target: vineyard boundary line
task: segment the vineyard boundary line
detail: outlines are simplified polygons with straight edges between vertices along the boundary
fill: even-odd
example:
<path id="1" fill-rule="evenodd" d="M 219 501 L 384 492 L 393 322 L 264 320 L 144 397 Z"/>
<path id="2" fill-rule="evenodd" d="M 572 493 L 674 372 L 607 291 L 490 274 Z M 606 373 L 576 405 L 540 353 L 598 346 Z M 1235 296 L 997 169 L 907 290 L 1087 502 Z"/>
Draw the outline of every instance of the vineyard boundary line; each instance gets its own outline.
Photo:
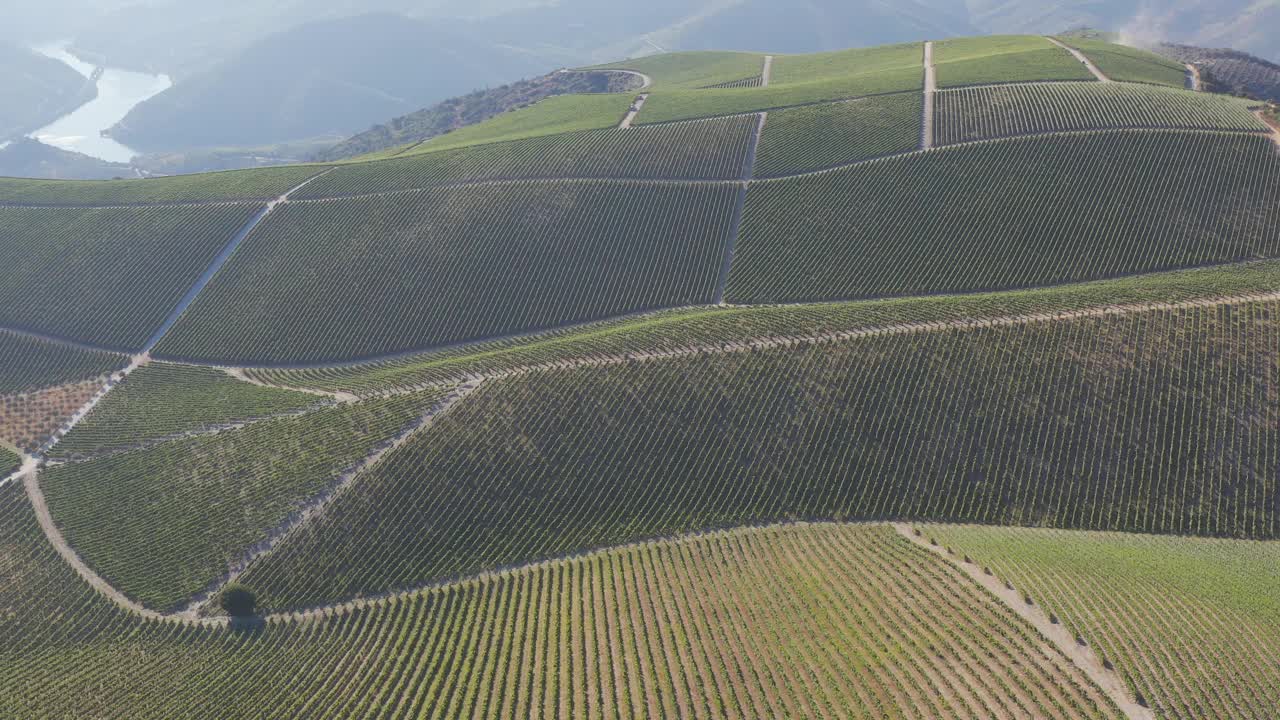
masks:
<path id="1" fill-rule="evenodd" d="M 36 331 L 11 327 L 0 326 L 0 333 L 6 333 L 30 339 L 64 346 L 70 348 L 95 353 L 101 352 L 124 356 L 132 354 L 134 350 L 95 345 L 60 336 L 43 333 Z"/>
<path id="2" fill-rule="evenodd" d="M 924 81 L 921 150 L 929 150 L 934 147 L 935 97 L 937 91 L 936 76 L 936 69 L 933 58 L 934 44 L 931 40 L 924 44 Z"/>
<path id="3" fill-rule="evenodd" d="M 347 403 L 359 398 L 351 393 L 314 388 L 292 388 L 272 384 L 250 377 L 247 371 L 294 371 L 351 369 L 376 365 L 432 354 L 468 349 L 485 352 L 485 346 L 503 343 L 542 339 L 546 340 L 595 326 L 669 313 L 714 309 L 718 307 L 739 309 L 844 305 L 913 299 L 962 298 L 981 295 L 1062 289 L 1084 284 L 1160 275 L 1175 272 L 1245 266 L 1271 260 L 1243 260 L 1120 274 L 1100 278 L 1012 288 L 984 288 L 962 291 L 944 291 L 907 295 L 892 295 L 839 299 L 814 299 L 778 302 L 706 304 L 643 309 L 620 314 L 493 336 L 464 340 L 433 346 L 353 359 L 315 362 L 256 364 L 240 361 L 215 361 L 157 355 L 152 361 L 170 364 L 187 365 L 219 369 L 252 384 L 274 389 L 289 389 L 333 397 Z"/>
<path id="4" fill-rule="evenodd" d="M 301 205 L 326 203 L 352 199 L 364 199 L 481 186 L 563 183 L 611 183 L 623 185 L 680 186 L 727 186 L 742 183 L 743 179 L 705 178 L 671 178 L 547 176 L 506 177 L 465 180 L 418 187 L 387 190 L 365 193 L 354 193 L 290 200 L 288 204 Z M 1216 129 L 1170 126 L 1146 126 L 1134 125 L 1039 131 L 959 142 L 938 146 L 933 149 L 952 149 L 1027 138 L 1064 137 L 1113 133 L 1145 132 L 1190 133 L 1216 135 L 1265 135 L 1265 130 L 1242 130 Z M 796 173 L 753 178 L 747 182 L 769 182 L 812 176 L 853 167 L 920 154 L 921 150 L 917 148 L 903 152 L 896 152 Z M 741 117 L 767 115 L 769 111 L 765 111 L 725 117 Z"/>
<path id="5" fill-rule="evenodd" d="M 891 523 L 893 529 L 914 546 L 939 557 L 951 567 L 969 578 L 1018 616 L 1031 625 L 1112 700 L 1128 720 L 1156 720 L 1151 709 L 1141 706 L 1130 693 L 1126 684 L 1116 671 L 1107 669 L 1092 648 L 1074 637 L 1062 624 L 1053 622 L 1038 604 L 1033 605 L 1019 594 L 1017 590 L 986 573 L 971 561 L 959 562 L 949 551 L 920 535 L 909 525 L 902 523 Z"/>
<path id="6" fill-rule="evenodd" d="M 241 421 L 206 425 L 200 428 L 167 435 L 126 446 L 111 448 L 96 452 L 67 458 L 47 459 L 45 465 L 51 467 L 81 464 L 109 458 L 130 453 L 146 451 L 171 442 L 209 437 L 271 422 L 304 417 L 325 409 L 330 409 L 337 406 L 337 401 L 326 403 L 320 403 L 306 408 L 263 416 Z"/>
<path id="7" fill-rule="evenodd" d="M 332 167 L 315 175 L 281 195 L 269 203 L 243 226 L 216 257 L 148 341 L 141 352 L 145 354 L 153 350 L 204 290 L 249 235 L 279 206 L 288 202 L 291 195 L 309 184 L 333 171 Z"/>
<path id="8" fill-rule="evenodd" d="M 267 530 L 265 538 L 245 551 L 231 566 L 226 573 L 214 581 L 202 592 L 193 598 L 179 616 L 196 617 L 203 606 L 229 583 L 234 582 L 255 560 L 268 553 L 315 517 L 323 514 L 330 504 L 345 493 L 359 476 L 418 434 L 427 431 L 435 422 L 477 389 L 482 382 L 465 382 L 458 385 L 448 394 L 436 402 L 414 422 L 404 428 L 394 437 L 378 446 L 368 455 L 339 475 L 323 490 L 310 498 L 281 523 Z"/>
<path id="9" fill-rule="evenodd" d="M 1099 82 L 1104 83 L 1109 83 L 1114 82 L 1105 74 L 1081 51 L 1051 36 L 1046 36 L 1047 40 L 1070 53 L 1078 60 L 1083 63 Z"/>
<path id="10" fill-rule="evenodd" d="M 780 348 L 843 342 L 874 337 L 884 337 L 952 331 L 967 331 L 1094 318 L 1120 316 L 1150 312 L 1216 307 L 1261 302 L 1280 302 L 1280 290 L 1271 292 L 1202 298 L 1172 302 L 1156 302 L 1101 305 L 1087 308 L 989 317 L 900 323 L 809 335 L 785 336 L 762 336 L 744 340 L 687 346 L 668 350 L 588 356 L 515 366 L 500 370 L 460 374 L 453 378 L 369 393 L 369 397 L 391 397 L 455 385 L 459 382 L 486 383 L 539 372 L 613 366 L 638 362 L 662 361 L 700 355 L 752 352 Z M 263 383 L 266 387 L 294 389 L 288 386 Z"/>
<path id="11" fill-rule="evenodd" d="M 759 114 L 757 126 L 748 146 L 743 165 L 741 185 L 735 205 L 717 282 L 715 295 L 713 305 L 724 305 L 726 288 L 732 264 L 736 242 L 740 233 L 745 210 L 747 197 L 753 177 L 756 157 L 768 116 L 768 112 Z"/>

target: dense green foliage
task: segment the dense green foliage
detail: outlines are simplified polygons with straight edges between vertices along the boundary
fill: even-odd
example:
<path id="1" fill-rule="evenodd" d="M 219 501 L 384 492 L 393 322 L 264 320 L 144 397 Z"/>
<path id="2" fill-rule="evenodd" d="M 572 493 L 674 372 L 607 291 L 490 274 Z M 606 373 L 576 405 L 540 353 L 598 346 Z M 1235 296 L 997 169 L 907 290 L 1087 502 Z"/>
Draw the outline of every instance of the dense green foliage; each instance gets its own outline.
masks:
<path id="1" fill-rule="evenodd" d="M 619 720 L 662 717 L 807 717 L 880 718 L 886 709 L 924 716 L 945 716 L 960 708 L 976 717 L 1025 712 L 1058 720 L 1115 716 L 1113 708 L 1058 653 L 1040 651 L 1036 634 L 935 558 L 915 549 L 885 528 L 810 526 L 740 531 L 637 546 L 482 578 L 301 622 L 273 618 L 256 629 L 232 629 L 141 622 L 118 611 L 77 579 L 43 538 L 19 488 L 0 489 L 0 605 L 11 613 L 0 627 L 0 713 L 8 717 L 128 717 L 134 719 L 216 718 L 593 717 L 607 706 Z M 938 692 L 912 691 L 901 679 L 924 676 Z"/>
<path id="2" fill-rule="evenodd" d="M 245 576 L 276 607 L 304 606 L 642 538 L 696 529 L 796 518 L 901 518 L 1265 537 L 1280 535 L 1280 512 L 1271 489 L 1280 459 L 1279 303 L 1272 302 L 1031 323 L 892 332 L 848 341 L 534 373 L 488 383 L 364 476 L 338 501 L 249 569 Z"/>
<path id="3" fill-rule="evenodd" d="M 395 156 L 425 141 L 458 129 L 480 123 L 510 110 L 522 108 L 551 96 L 591 93 L 626 92 L 642 84 L 637 77 L 613 73 L 555 72 L 542 77 L 523 80 L 498 87 L 484 88 L 393 119 L 350 138 L 321 153 L 318 160 L 331 161 L 349 158 L 371 159 L 375 156 Z"/>
<path id="4" fill-rule="evenodd" d="M 219 369 L 154 363 L 139 368 L 102 400 L 49 454 L 55 457 L 75 457 L 140 446 L 161 439 L 283 413 L 296 412 L 319 403 L 323 399 L 310 394 L 260 387 L 235 379 Z"/>
<path id="5" fill-rule="evenodd" d="M 1280 286 L 1280 260 L 1211 267 L 1028 290 L 953 296 L 932 296 L 824 304 L 745 307 L 714 307 L 665 311 L 634 318 L 600 322 L 580 328 L 442 350 L 363 365 L 293 370 L 251 369 L 246 372 L 263 381 L 288 386 L 371 393 L 435 383 L 459 382 L 468 377 L 540 365 L 651 353 L 677 352 L 694 348 L 713 348 L 771 338 L 812 338 L 843 333 L 863 333 L 900 326 L 1086 311 L 1111 306 L 1185 302 L 1268 293 Z"/>
<path id="6" fill-rule="evenodd" d="M 946 144 L 1044 132 L 1102 129 L 1115 127 L 1225 130 L 1267 132 L 1266 126 L 1241 103 L 1235 100 L 1207 94 L 1194 94 L 1165 88 L 1114 83 L 1058 84 L 983 87 L 937 93 L 937 144 Z"/>
<path id="7" fill-rule="evenodd" d="M 649 97 L 637 119 L 642 124 L 745 113 L 901 92 L 917 92 L 923 88 L 923 57 L 921 44 L 910 43 L 811 56 L 781 56 L 775 62 L 769 87 L 710 90 L 657 90 Z"/>
<path id="8" fill-rule="evenodd" d="M 653 81 L 653 88 L 670 89 L 676 88 L 697 89 L 734 82 L 750 77 L 759 77 L 762 71 L 765 55 L 755 53 L 704 51 L 700 52 L 679 52 L 632 59 L 606 65 L 597 66 L 591 69 L 625 69 L 648 75 Z"/>
<path id="9" fill-rule="evenodd" d="M 953 39 L 935 43 L 934 56 L 938 87 L 949 88 L 986 84 L 1045 81 L 1092 80 L 1094 75 L 1067 51 L 1054 45 L 1046 38 L 1035 36 L 992 36 Z"/>
<path id="10" fill-rule="evenodd" d="M 458 129 L 431 139 L 408 151 L 406 155 L 499 142 L 531 138 L 570 132 L 617 127 L 626 114 L 635 95 L 629 94 L 574 95 L 548 97 L 528 107 L 503 113 L 482 123 Z"/>
<path id="11" fill-rule="evenodd" d="M 681 185 L 599 181 L 560 181 L 492 184 L 344 200 L 292 203 L 275 211 L 227 265 L 158 348 L 160 355 L 253 364 L 315 363 L 365 358 L 657 308 L 709 303 L 713 298 L 739 188 L 726 183 Z"/>
<path id="12" fill-rule="evenodd" d="M 1280 641 L 1280 543 L 1155 537 L 1108 533 L 1076 533 L 1008 528 L 928 527 L 926 532 L 988 567 L 1051 612 L 1112 664 L 1162 719 L 1233 718 L 1267 720 L 1280 705 L 1280 666 L 1275 661 Z"/>
<path id="13" fill-rule="evenodd" d="M 821 169 L 877 157 L 907 152 L 918 148 L 921 140 L 922 97 L 918 94 L 897 94 L 841 103 L 803 107 L 771 112 L 759 146 L 754 172 L 756 177 L 769 177 Z"/>
<path id="14" fill-rule="evenodd" d="M 0 208 L 0 268 L 0 325 L 121 349 L 140 349 L 228 242 L 262 208 L 250 204 L 177 207 L 66 209 Z"/>
<path id="15" fill-rule="evenodd" d="M 768 302 L 843 299 L 1036 286 L 1280 255 L 1280 158 L 1269 138 L 1260 135 L 1127 131 L 1018 139 L 950 148 L 884 160 L 812 176 L 763 182 L 752 185 L 726 294 L 732 302 Z"/>
<path id="16" fill-rule="evenodd" d="M 1187 70 L 1182 64 L 1148 51 L 1098 40 L 1070 38 L 1064 41 L 1084 54 L 1107 76 L 1114 81 L 1155 84 L 1181 88 L 1187 87 Z"/>
<path id="17" fill-rule="evenodd" d="M 758 124 L 755 117 L 748 116 L 666 125 L 660 127 L 598 130 L 423 154 L 390 160 L 343 166 L 303 188 L 295 197 L 301 199 L 414 189 L 472 181 L 530 178 L 627 178 L 728 180 L 741 178 L 749 144 Z"/>
<path id="18" fill-rule="evenodd" d="M 323 171 L 324 167 L 306 166 L 279 167 L 177 176 L 139 180 L 85 181 L 43 180 L 0 178 L 0 204 L 45 206 L 88 205 L 130 205 L 154 203 L 181 203 L 272 199 Z"/>
<path id="19" fill-rule="evenodd" d="M 107 352 L 87 350 L 64 344 L 42 340 L 16 333 L 0 330 L 0 395 L 4 395 L 40 389 L 103 376 L 126 365 L 126 359 L 123 355 Z"/>
<path id="20" fill-rule="evenodd" d="M 219 606 L 229 615 L 234 618 L 244 618 L 253 616 L 255 612 L 257 603 L 256 596 L 250 588 L 239 583 L 229 583 L 219 593 Z"/>
<path id="21" fill-rule="evenodd" d="M 432 396 L 405 395 L 318 410 L 302 416 L 263 421 L 238 429 L 168 442 L 148 449 L 118 454 L 91 461 L 54 466 L 42 472 L 40 480 L 56 523 L 86 562 L 128 596 L 156 609 L 173 609 L 205 589 L 250 547 L 270 537 L 270 532 L 313 497 L 329 488 L 342 474 L 419 417 L 432 402 Z"/>

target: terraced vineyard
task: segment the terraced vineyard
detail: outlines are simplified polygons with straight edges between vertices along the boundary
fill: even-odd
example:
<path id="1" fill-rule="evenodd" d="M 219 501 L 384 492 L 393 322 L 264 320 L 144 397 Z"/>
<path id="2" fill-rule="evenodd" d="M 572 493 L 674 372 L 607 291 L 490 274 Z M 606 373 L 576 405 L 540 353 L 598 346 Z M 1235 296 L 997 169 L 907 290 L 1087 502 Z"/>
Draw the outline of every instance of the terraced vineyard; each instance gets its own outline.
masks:
<path id="1" fill-rule="evenodd" d="M 1268 132 L 1267 127 L 1240 101 L 1215 95 L 1194 94 L 1157 87 L 1093 83 L 1084 84 L 1065 83 L 1061 84 L 986 87 L 944 92 L 937 94 L 937 144 L 949 144 L 1037 133 L 1104 129 L 1109 127 L 1196 129 L 1250 132 Z"/>
<path id="2" fill-rule="evenodd" d="M 825 304 L 703 308 L 671 311 L 640 317 L 597 323 L 576 329 L 448 349 L 366 364 L 302 369 L 248 369 L 247 374 L 264 383 L 367 394 L 399 391 L 425 385 L 461 382 L 471 377 L 513 372 L 532 367 L 608 361 L 613 358 L 662 354 L 697 354 L 708 349 L 724 350 L 789 339 L 799 343 L 825 337 L 882 334 L 953 324 L 1035 316 L 1054 317 L 1066 313 L 1084 313 L 1156 303 L 1190 303 L 1270 293 L 1280 286 L 1280 261 L 1264 261 L 1022 291 Z"/>
<path id="3" fill-rule="evenodd" d="M 756 131 L 756 118 L 748 116 L 678 124 L 653 128 L 614 129 L 556 135 L 538 139 L 485 145 L 480 147 L 422 154 L 390 161 L 345 166 L 317 180 L 295 196 L 299 199 L 363 194 L 430 187 L 469 181 L 547 177 L 735 180 L 741 178 L 749 144 Z"/>
<path id="4" fill-rule="evenodd" d="M 94 205 L 130 205 L 164 203 L 200 203 L 273 199 L 326 169 L 322 166 L 293 166 L 181 176 L 142 180 L 92 181 L 61 181 L 9 178 L 0 178 L 0 205 L 61 206 Z"/>
<path id="5" fill-rule="evenodd" d="M 1187 87 L 1187 70 L 1182 64 L 1151 52 L 1094 39 L 1074 38 L 1064 38 L 1064 42 L 1082 52 L 1111 79 L 1122 82 L 1145 83 L 1180 88 Z"/>
<path id="6" fill-rule="evenodd" d="M 917 94 L 900 94 L 843 103 L 812 106 L 771 112 L 759 145 L 755 168 L 755 177 L 773 177 L 816 170 L 887 155 L 909 152 L 918 148 L 921 136 L 922 97 Z"/>
<path id="7" fill-rule="evenodd" d="M 504 113 L 484 123 L 459 129 L 432 139 L 403 153 L 409 155 L 500 142 L 504 142 L 565 133 L 616 127 L 622 120 L 634 96 L 630 94 L 604 94 L 600 95 L 574 95 L 549 97 L 529 107 Z"/>
<path id="8" fill-rule="evenodd" d="M 737 114 L 901 92 L 919 93 L 923 86 L 922 45 L 912 43 L 813 56 L 782 56 L 775 61 L 772 79 L 768 87 L 732 89 L 664 90 L 659 86 L 647 100 L 637 120 L 641 125 Z"/>
<path id="9" fill-rule="evenodd" d="M 802 55 L 713 52 L 662 54 L 612 64 L 634 76 L 575 87 L 640 87 L 640 94 L 559 95 L 432 139 L 330 164 L 98 184 L 0 180 L 0 718 L 806 718 L 1262 720 L 1280 706 L 1280 484 L 1280 151 L 1247 101 L 1182 90 L 1182 66 L 1074 32 L 1068 36 L 1102 71 L 1048 37 L 990 36 Z M 457 121 L 485 114 L 483 91 L 452 102 Z M 681 23 L 645 41 L 664 42 L 687 31 Z M 567 89 L 556 76 L 517 86 Z M 370 134 L 345 146 L 382 147 Z M 756 10 L 715 8 L 728 19 Z"/>
<path id="10" fill-rule="evenodd" d="M 0 395 L 26 392 L 105 375 L 124 366 L 127 361 L 123 355 L 108 352 L 87 350 L 64 344 L 47 341 L 9 331 L 0 330 Z"/>
<path id="11" fill-rule="evenodd" d="M 677 52 L 632 59 L 600 66 L 593 69 L 623 69 L 641 73 L 653 78 L 655 87 L 666 89 L 678 88 L 695 89 L 736 82 L 749 77 L 759 77 L 764 61 L 764 55 L 755 53 L 706 51 L 708 52 Z"/>
<path id="12" fill-rule="evenodd" d="M 911 518 L 1275 538 L 1280 527 L 1268 474 L 1280 461 L 1277 363 L 1280 341 L 1273 302 L 935 332 L 898 332 L 843 342 L 527 374 L 486 384 L 436 424 L 359 480 L 355 490 L 249 570 L 245 578 L 284 607 L 307 606 L 571 552 L 688 530 L 799 518 L 848 519 Z"/>
<path id="13" fill-rule="evenodd" d="M 929 527 L 926 532 L 990 568 L 1059 617 L 1066 627 L 1083 638 L 1126 677 L 1137 694 L 1163 718 L 1269 718 L 1280 704 L 1280 669 L 1274 658 L 1280 647 L 1280 577 L 1272 571 L 1280 562 L 1280 543 L 1267 543 L 1001 528 Z"/>
<path id="14" fill-rule="evenodd" d="M 22 458 L 11 448 L 0 446 L 0 480 L 3 480 L 19 469 L 23 463 Z"/>
<path id="15" fill-rule="evenodd" d="M 253 204 L 219 204 L 204 206 L 178 207 L 57 209 L 0 208 L 0 232 L 7 241 L 0 245 L 0 266 L 6 269 L 0 280 L 0 323 L 10 328 L 22 329 L 112 348 L 135 350 L 141 348 L 218 254 L 261 207 Z"/>
<path id="16" fill-rule="evenodd" d="M 91 596 L 43 543 L 30 512 L 12 490 L 0 490 L 0 531 L 14 582 L 0 586 L 5 606 L 18 609 L 16 622 L 4 624 L 0 653 L 10 670 L 0 681 L 0 708 L 17 716 L 49 715 L 155 717 L 373 717 L 413 715 L 427 717 L 600 716 L 607 707 L 616 717 L 698 716 L 711 718 L 793 714 L 813 717 L 874 718 L 886 710 L 936 717 L 1031 712 L 1046 718 L 1114 718 L 1118 711 L 1060 654 L 1042 649 L 1036 634 L 957 573 L 883 529 L 821 526 L 747 531 L 627 548 L 468 582 L 307 623 L 272 622 L 253 633 L 138 623 Z M 71 669 L 55 689 L 36 682 L 50 665 Z M 64 608 L 75 608 L 73 623 L 45 624 L 40 618 Z M 344 661 L 360 647 L 362 663 Z"/>
<path id="17" fill-rule="evenodd" d="M 310 394 L 259 387 L 237 380 L 217 369 L 152 363 L 134 372 L 51 451 L 51 456 L 64 458 L 97 454 L 145 445 L 159 440 L 280 414 L 301 411 L 319 404 L 324 399 Z"/>
<path id="18" fill-rule="evenodd" d="M 238 429 L 168 442 L 149 449 L 113 455 L 93 461 L 55 466 L 42 473 L 41 481 L 53 519 L 87 563 L 124 593 L 150 607 L 164 610 L 176 608 L 203 590 L 252 546 L 269 538 L 272 531 L 380 445 L 411 424 L 435 402 L 435 396 L 403 396 L 319 410 L 303 416 L 264 421 Z"/>
<path id="19" fill-rule="evenodd" d="M 271 215 L 156 350 L 165 357 L 261 364 L 359 359 L 655 308 L 711 302 L 739 190 L 728 184 L 680 185 L 586 181 L 497 184 L 333 201 L 291 203 Z M 573 300 L 565 299 L 562 288 L 576 287 Z"/>
<path id="20" fill-rule="evenodd" d="M 946 149 L 870 163 L 824 174 L 753 184 L 727 287 L 727 299 L 741 303 L 790 302 L 984 290 L 1045 285 L 1276 256 L 1280 251 L 1276 212 L 1280 204 L 1280 158 L 1268 137 L 1249 135 L 1132 131 L 1022 139 Z"/>
<path id="21" fill-rule="evenodd" d="M 937 80 L 939 88 L 952 88 L 987 84 L 1048 81 L 1090 81 L 1094 79 L 1088 70 L 1066 51 L 1054 45 L 1044 38 L 1033 36 L 993 36 L 948 40 L 935 43 L 934 61 L 937 68 Z"/>

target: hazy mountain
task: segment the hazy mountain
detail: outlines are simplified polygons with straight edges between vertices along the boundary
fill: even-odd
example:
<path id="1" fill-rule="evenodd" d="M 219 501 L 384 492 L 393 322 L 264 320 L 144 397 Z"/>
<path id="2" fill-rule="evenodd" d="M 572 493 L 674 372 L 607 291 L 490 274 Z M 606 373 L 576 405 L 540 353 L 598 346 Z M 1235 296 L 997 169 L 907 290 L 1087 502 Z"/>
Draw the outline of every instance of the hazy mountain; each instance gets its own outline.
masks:
<path id="1" fill-rule="evenodd" d="M 1028 2 L 1012 2 L 1008 0 L 968 0 L 973 25 L 985 32 L 1057 32 L 1069 27 L 1084 26 L 1119 32 L 1127 43 L 1149 46 L 1164 41 L 1208 47 L 1228 47 L 1252 53 L 1273 61 L 1280 60 L 1280 4 L 1274 0 L 1112 0 L 1103 3 L 1092 0 L 1043 0 Z"/>
<path id="2" fill-rule="evenodd" d="M 5 69 L 0 75 L 0 142 L 37 129 L 93 97 L 93 86 L 82 76 L 64 64 L 25 49 L 0 43 L 0 68 Z"/>
<path id="3" fill-rule="evenodd" d="M 441 31 L 429 24 L 399 16 L 379 14 L 308 24 L 261 40 L 230 61 L 187 79 L 164 93 L 138 106 L 111 133 L 132 147 L 148 151 L 190 147 L 265 144 L 327 135 L 346 136 L 380 121 L 410 112 L 437 101 L 536 71 L 550 71 L 550 65 L 534 66 L 518 54 L 481 43 L 462 33 Z"/>

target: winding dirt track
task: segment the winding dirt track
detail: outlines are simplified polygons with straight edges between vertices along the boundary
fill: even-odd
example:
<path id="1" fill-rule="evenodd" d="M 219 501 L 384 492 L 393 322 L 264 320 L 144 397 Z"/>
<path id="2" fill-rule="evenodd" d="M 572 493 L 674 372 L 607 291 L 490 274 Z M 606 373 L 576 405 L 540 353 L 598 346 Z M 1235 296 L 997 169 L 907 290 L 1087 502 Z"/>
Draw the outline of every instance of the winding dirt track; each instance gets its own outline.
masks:
<path id="1" fill-rule="evenodd" d="M 1071 53 L 1074 57 L 1086 66 L 1099 82 L 1106 83 L 1114 82 L 1107 76 L 1084 54 L 1080 51 L 1064 43 L 1053 37 L 1045 37 L 1048 41 Z"/>
<path id="2" fill-rule="evenodd" d="M 358 473 L 370 467 L 419 432 L 425 431 L 438 419 L 486 382 L 542 371 L 606 366 L 717 353 L 743 352 L 782 347 L 795 347 L 862 338 L 955 330 L 973 330 L 1094 317 L 1112 316 L 1154 311 L 1209 307 L 1257 302 L 1280 301 L 1280 291 L 1168 303 L 1164 302 L 1104 306 L 1080 310 L 937 322 L 907 323 L 810 336 L 759 338 L 748 341 L 697 346 L 676 350 L 579 359 L 525 366 L 471 376 L 424 415 L 420 422 L 374 453 L 338 479 L 330 493 L 314 500 L 302 511 L 274 530 L 272 539 L 248 551 L 239 566 L 210 588 L 210 592 L 237 575 L 255 558 L 269 551 L 289 534 L 323 511 L 334 498 L 347 488 Z M 117 605 L 144 618 L 193 623 L 225 624 L 225 618 L 199 618 L 196 611 L 204 598 L 197 598 L 181 613 L 165 614 L 150 610 L 130 599 L 85 564 L 58 529 L 49 511 L 38 482 L 38 459 L 29 457 L 20 475 L 45 536 L 74 571 L 91 586 Z M 272 617 L 298 620 L 323 616 L 336 609 L 354 607 L 350 602 Z M 389 395 L 403 394 L 442 385 L 427 384 L 385 393 Z M 420 588 L 396 593 L 401 596 L 419 592 Z M 439 582 L 423 587 L 439 587 Z"/>
<path id="3" fill-rule="evenodd" d="M 647 93 L 638 95 L 621 122 L 619 126 L 620 129 L 628 129 L 632 127 L 635 119 L 642 109 L 649 96 Z"/>
<path id="4" fill-rule="evenodd" d="M 1039 606 L 1028 604 L 1016 589 L 1011 589 L 992 575 L 987 575 L 975 564 L 958 562 L 942 548 L 917 535 L 909 525 L 895 522 L 894 529 L 913 544 L 937 555 L 975 581 L 1015 613 L 1033 626 L 1100 688 L 1101 688 L 1130 720 L 1155 720 L 1154 712 L 1136 702 L 1124 681 L 1116 671 L 1107 669 L 1091 648 L 1078 642 L 1064 626 L 1054 623 Z"/>

